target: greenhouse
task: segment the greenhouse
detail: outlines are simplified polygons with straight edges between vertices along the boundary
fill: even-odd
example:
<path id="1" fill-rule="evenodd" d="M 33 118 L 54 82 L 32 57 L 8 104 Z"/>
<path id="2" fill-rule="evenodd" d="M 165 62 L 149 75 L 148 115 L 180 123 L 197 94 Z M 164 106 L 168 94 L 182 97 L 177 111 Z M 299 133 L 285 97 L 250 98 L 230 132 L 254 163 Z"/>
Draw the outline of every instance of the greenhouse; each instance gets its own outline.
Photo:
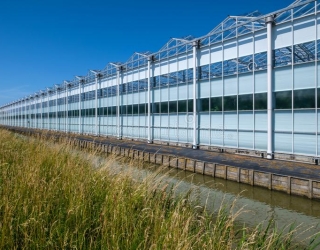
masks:
<path id="1" fill-rule="evenodd" d="M 292 159 L 310 159 L 317 161 L 320 154 L 320 80 L 320 11 L 320 1 L 298 0 L 285 8 L 268 14 L 262 14 L 256 11 L 243 16 L 229 16 L 207 34 L 201 37 L 172 38 L 157 52 L 134 53 L 126 62 L 108 63 L 104 69 L 89 71 L 87 75 L 77 77 L 0 107 L 0 124 L 5 125 L 101 136 L 113 136 L 119 139 L 128 138 L 148 141 L 148 143 L 164 142 L 177 145 L 186 145 L 195 148 L 209 148 L 239 153 L 244 152 L 251 152 L 269 159 L 285 157 Z"/>

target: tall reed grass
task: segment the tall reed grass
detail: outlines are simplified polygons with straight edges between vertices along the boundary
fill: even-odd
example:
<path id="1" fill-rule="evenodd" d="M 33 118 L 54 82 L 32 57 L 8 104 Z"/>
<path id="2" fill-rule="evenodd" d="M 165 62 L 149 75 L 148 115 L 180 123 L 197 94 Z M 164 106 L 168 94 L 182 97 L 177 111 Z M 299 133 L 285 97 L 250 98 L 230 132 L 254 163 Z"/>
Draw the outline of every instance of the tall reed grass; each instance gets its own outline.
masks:
<path id="1" fill-rule="evenodd" d="M 293 249 L 302 247 L 306 249 L 316 249 L 317 245 L 315 238 L 308 239 L 304 242 L 294 243 L 293 238 L 296 230 L 292 227 L 287 234 L 279 231 L 271 221 L 266 228 L 260 225 L 252 229 L 237 225 L 235 221 L 238 215 L 244 211 L 234 211 L 233 205 L 221 204 L 217 214 L 210 214 L 205 207 L 194 207 L 188 200 L 188 194 L 181 197 L 174 196 L 174 187 L 168 190 L 154 175 L 147 176 L 141 181 L 137 182 L 127 173 L 114 173 L 108 164 L 100 168 L 94 168 L 88 158 L 78 154 L 66 143 L 52 143 L 48 140 L 35 139 L 28 137 L 22 137 L 0 129 L 0 249 L 189 249 Z"/>

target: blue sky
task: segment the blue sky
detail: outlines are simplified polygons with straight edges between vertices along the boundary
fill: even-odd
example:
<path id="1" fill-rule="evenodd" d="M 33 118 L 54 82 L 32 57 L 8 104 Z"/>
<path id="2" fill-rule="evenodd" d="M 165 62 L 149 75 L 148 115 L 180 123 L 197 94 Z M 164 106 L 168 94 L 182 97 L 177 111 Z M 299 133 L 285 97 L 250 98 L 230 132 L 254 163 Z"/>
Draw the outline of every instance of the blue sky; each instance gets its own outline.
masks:
<path id="1" fill-rule="evenodd" d="M 110 62 L 126 62 L 134 52 L 150 51 L 155 53 L 172 37 L 181 37 L 189 35 L 196 37 L 205 35 L 229 15 L 239 15 L 253 11 L 258 10 L 264 14 L 283 8 L 291 4 L 292 0 L 273 0 L 263 1 L 241 0 L 218 1 L 210 0 L 160 0 L 148 1 L 142 0 L 128 1 L 130 0 L 112 1 L 94 0 L 88 1 L 62 0 L 0 0 L 0 106 L 56 84 L 60 84 L 65 80 L 72 80 L 77 75 L 86 75 L 89 69 L 103 69 Z"/>

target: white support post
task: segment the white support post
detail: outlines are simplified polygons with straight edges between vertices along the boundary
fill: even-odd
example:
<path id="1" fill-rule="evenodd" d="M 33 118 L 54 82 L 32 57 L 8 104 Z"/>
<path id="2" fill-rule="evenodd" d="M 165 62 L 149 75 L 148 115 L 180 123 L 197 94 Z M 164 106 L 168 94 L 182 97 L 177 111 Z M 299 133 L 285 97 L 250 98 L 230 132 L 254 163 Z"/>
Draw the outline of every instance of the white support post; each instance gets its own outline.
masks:
<path id="1" fill-rule="evenodd" d="M 36 94 L 34 97 L 34 121 L 33 125 L 34 123 L 33 127 L 37 129 L 38 128 L 38 124 L 37 111 L 38 111 L 37 106 L 37 100 L 38 96 Z"/>
<path id="2" fill-rule="evenodd" d="M 27 105 L 27 126 L 29 129 L 30 123 L 30 115 L 29 117 L 30 109 L 30 97 L 28 97 L 27 102 L 28 100 Z"/>
<path id="3" fill-rule="evenodd" d="M 58 87 L 56 90 L 56 129 L 54 130 L 58 131 Z"/>
<path id="4" fill-rule="evenodd" d="M 147 98 L 147 104 L 148 116 L 147 120 L 148 132 L 148 143 L 153 143 L 151 127 L 151 76 L 151 67 L 152 57 L 151 55 L 148 59 L 148 81 Z"/>
<path id="5" fill-rule="evenodd" d="M 17 128 L 18 124 L 18 102 L 16 102 L 15 105 L 15 125 Z"/>
<path id="6" fill-rule="evenodd" d="M 118 66 L 117 69 L 117 139 L 121 140 L 122 138 L 121 132 L 121 128 L 120 111 L 120 86 L 121 82 L 120 76 L 121 70 L 121 66 Z"/>
<path id="7" fill-rule="evenodd" d="M 99 74 L 96 73 L 95 76 L 95 135 L 98 136 L 99 136 L 98 125 L 99 125 L 98 122 L 98 86 Z"/>
<path id="8" fill-rule="evenodd" d="M 81 96 L 82 98 L 81 93 L 81 82 L 79 79 L 79 102 L 78 100 L 79 107 L 78 105 L 79 111 L 79 117 L 78 124 L 79 122 L 78 127 L 79 131 L 78 131 L 80 135 L 82 133 L 81 128 L 81 119 L 82 121 L 81 112 Z"/>
<path id="9" fill-rule="evenodd" d="M 28 117 L 29 109 L 29 96 L 26 100 L 25 115 L 25 127 L 28 128 L 29 126 L 29 115 Z"/>
<path id="10" fill-rule="evenodd" d="M 19 100 L 17 104 L 17 126 L 20 127 L 20 119 L 21 105 L 21 101 Z"/>
<path id="11" fill-rule="evenodd" d="M 13 125 L 16 126 L 16 118 L 15 115 L 16 117 L 15 106 L 16 106 L 14 102 L 12 106 L 13 112 Z"/>
<path id="12" fill-rule="evenodd" d="M 68 103 L 69 91 L 69 87 L 67 83 L 66 86 L 66 95 L 65 110 L 65 115 L 66 119 L 65 126 L 65 132 L 68 133 L 69 131 L 69 122 L 68 109 L 68 105 L 69 101 Z"/>
<path id="13" fill-rule="evenodd" d="M 17 109 L 18 105 L 17 101 L 14 105 L 14 125 L 16 128 L 18 123 L 17 114 Z"/>
<path id="14" fill-rule="evenodd" d="M 268 119 L 267 126 L 267 139 L 267 159 L 273 159 L 274 156 L 273 151 L 273 97 L 273 52 L 272 45 L 273 41 L 272 32 L 272 28 L 274 21 L 274 17 L 272 16 L 268 16 L 265 21 L 267 26 L 267 109 L 268 107 L 267 114 Z"/>
<path id="15" fill-rule="evenodd" d="M 15 125 L 15 103 L 12 104 L 12 108 L 13 114 L 12 112 L 13 116 L 13 122 L 12 123 L 14 127 Z"/>
<path id="16" fill-rule="evenodd" d="M 50 120 L 50 111 L 51 111 L 49 103 L 49 91 L 47 91 L 47 120 L 46 118 L 47 122 L 47 129 L 50 130 L 50 123 L 51 125 Z"/>
<path id="17" fill-rule="evenodd" d="M 197 50 L 199 46 L 199 41 L 194 41 L 193 44 L 193 146 L 192 144 L 193 149 L 197 149 L 198 147 L 197 125 L 197 101 L 197 74 L 196 76 L 197 70 L 196 72 L 197 64 Z"/>
<path id="18" fill-rule="evenodd" d="M 24 102 L 25 106 L 24 104 L 25 107 L 24 110 L 24 127 L 27 127 L 27 98 L 24 99 L 25 104 Z"/>
<path id="19" fill-rule="evenodd" d="M 41 129 L 43 130 L 44 129 L 43 120 L 43 103 L 44 99 L 43 101 L 44 97 L 43 99 L 44 95 L 45 94 L 41 93 Z"/>
<path id="20" fill-rule="evenodd" d="M 98 98 L 98 91 L 101 87 L 101 84 L 100 79 L 102 75 L 97 71 L 95 70 L 91 70 L 92 73 L 95 74 L 95 134 L 96 136 L 100 136 L 100 120 L 98 114 L 98 109 L 99 105 Z"/>
<path id="21" fill-rule="evenodd" d="M 32 128 L 32 105 L 33 101 L 32 97 L 30 97 L 29 102 L 29 110 L 28 108 L 29 112 L 28 111 L 29 114 L 29 128 Z"/>
<path id="22" fill-rule="evenodd" d="M 19 102 L 16 102 L 16 112 L 15 110 L 16 114 L 16 125 L 18 128 L 19 124 Z"/>
<path id="23" fill-rule="evenodd" d="M 33 114 L 32 128 L 36 128 L 37 126 L 36 127 L 37 122 L 36 115 L 36 96 L 34 96 L 33 99 L 33 112 L 32 110 Z"/>
<path id="24" fill-rule="evenodd" d="M 21 127 L 22 123 L 21 124 L 22 120 L 22 100 L 19 100 L 19 105 L 18 120 L 18 126 Z"/>
<path id="25" fill-rule="evenodd" d="M 14 109 L 14 124 L 15 128 L 17 125 L 17 106 L 18 106 L 16 101 L 13 105 Z"/>

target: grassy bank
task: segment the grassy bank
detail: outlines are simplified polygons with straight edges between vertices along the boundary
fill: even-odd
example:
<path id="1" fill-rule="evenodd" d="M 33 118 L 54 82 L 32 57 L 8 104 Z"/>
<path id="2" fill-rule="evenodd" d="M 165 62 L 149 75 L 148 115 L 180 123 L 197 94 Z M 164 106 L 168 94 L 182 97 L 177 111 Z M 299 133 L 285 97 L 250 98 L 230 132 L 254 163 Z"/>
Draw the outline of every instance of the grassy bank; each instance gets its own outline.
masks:
<path id="1" fill-rule="evenodd" d="M 218 214 L 212 215 L 207 213 L 205 208 L 191 206 L 187 201 L 187 197 L 174 198 L 172 193 L 166 191 L 153 176 L 146 177 L 144 181 L 137 183 L 127 174 L 114 174 L 107 165 L 98 169 L 93 168 L 89 160 L 74 153 L 70 153 L 72 149 L 65 143 L 53 144 L 43 140 L 27 138 L 22 138 L 6 131 L 0 130 L 0 249 L 54 249 L 68 249 L 72 248 L 83 249 L 292 249 L 297 248 L 297 244 L 292 242 L 294 235 L 294 229 L 289 233 L 283 234 L 275 228 L 271 221 L 268 228 L 258 227 L 254 229 L 249 229 L 235 224 L 235 219 L 241 211 L 227 212 L 233 209 L 221 205 Z M 316 247 L 312 239 L 306 239 L 306 249 L 312 249 Z"/>

